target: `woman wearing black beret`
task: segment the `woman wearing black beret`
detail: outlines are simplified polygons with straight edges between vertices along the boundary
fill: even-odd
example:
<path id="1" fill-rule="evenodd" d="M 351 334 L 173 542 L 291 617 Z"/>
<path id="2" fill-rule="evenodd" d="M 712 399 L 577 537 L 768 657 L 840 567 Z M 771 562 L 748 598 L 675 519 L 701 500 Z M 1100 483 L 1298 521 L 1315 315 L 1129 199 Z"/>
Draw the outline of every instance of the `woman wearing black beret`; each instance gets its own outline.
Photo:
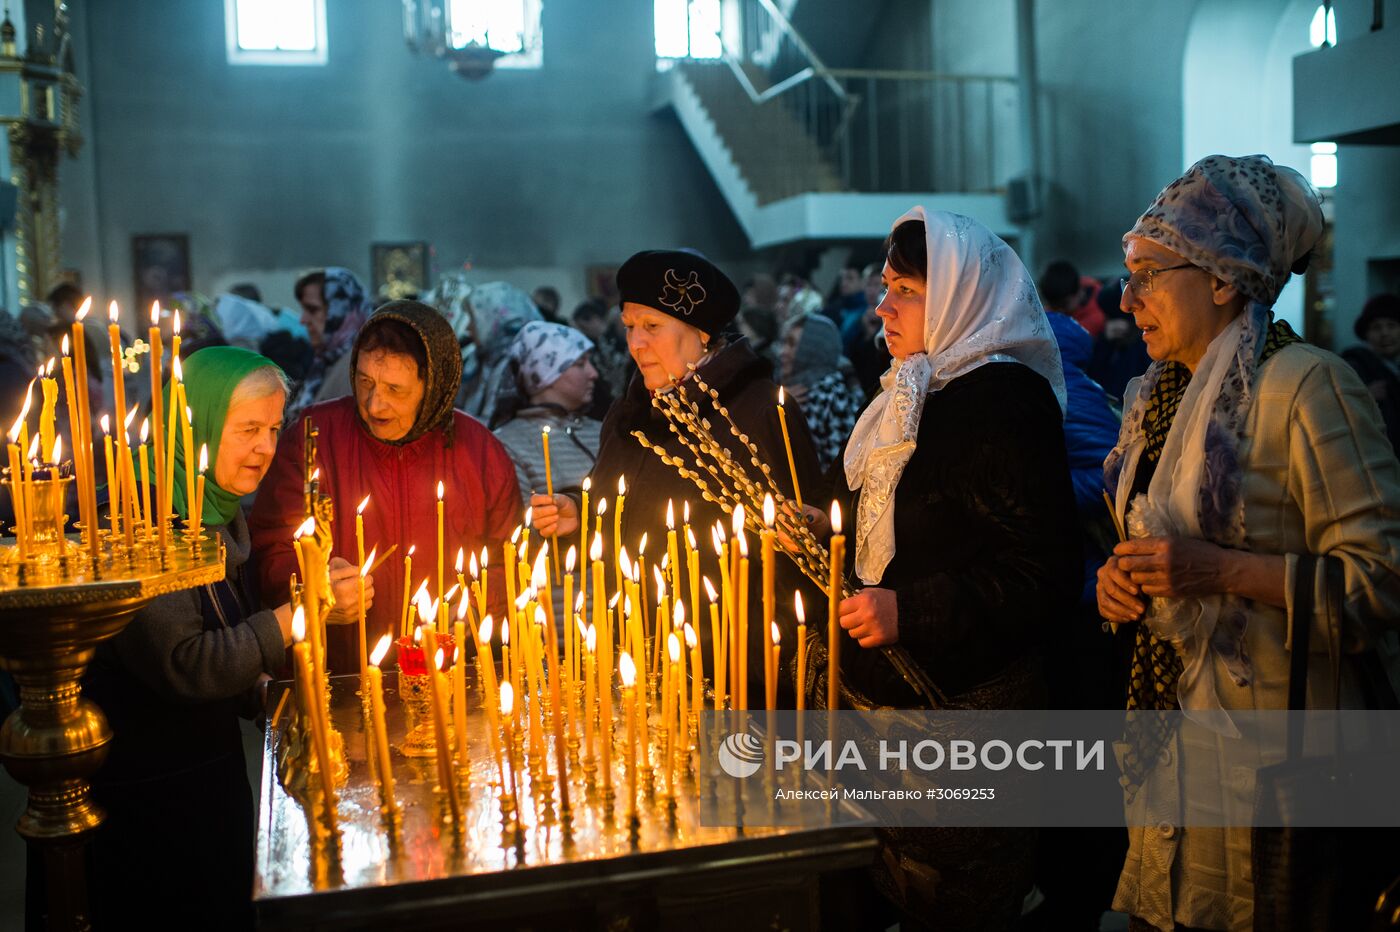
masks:
<path id="1" fill-rule="evenodd" d="M 711 420 L 714 436 L 747 468 L 749 457 L 707 398 L 694 389 L 690 366 L 718 395 L 733 421 L 765 457 L 781 490 L 793 494 L 769 362 L 760 359 L 745 339 L 721 335 L 740 309 L 737 287 L 716 266 L 697 254 L 683 251 L 647 251 L 633 256 L 618 270 L 617 281 L 628 348 L 639 369 L 623 398 L 613 405 L 604 421 L 597 461 L 592 473 L 591 511 L 602 496 L 613 510 L 620 477 L 627 486 L 621 538 L 633 557 L 642 534 L 647 534 L 647 562 L 658 565 L 665 551 L 667 503 L 672 501 L 676 531 L 680 534 L 684 502 L 690 503 L 690 522 L 701 558 L 701 572 L 719 586 L 720 575 L 710 530 L 718 519 L 727 531 L 732 521 L 716 504 L 704 501 L 695 485 L 640 444 L 632 431 L 642 431 L 651 442 L 688 461 L 694 457 L 669 430 L 665 417 L 652 406 L 652 394 L 685 385 L 692 400 L 702 399 L 701 412 Z M 532 497 L 534 526 L 543 534 L 576 535 L 579 527 L 579 502 L 571 496 Z M 789 400 L 786 411 L 797 475 L 803 488 L 815 488 L 819 475 L 816 451 L 800 409 Z M 755 571 L 750 584 L 750 706 L 762 703 L 761 623 L 758 540 L 751 540 Z M 777 613 L 785 645 L 795 645 L 791 590 L 803 583 L 791 561 L 779 560 Z M 601 525 L 610 550 L 613 524 L 611 510 Z M 709 640 L 709 623 L 695 625 L 702 640 Z M 779 688 L 786 695 L 792 684 Z"/>

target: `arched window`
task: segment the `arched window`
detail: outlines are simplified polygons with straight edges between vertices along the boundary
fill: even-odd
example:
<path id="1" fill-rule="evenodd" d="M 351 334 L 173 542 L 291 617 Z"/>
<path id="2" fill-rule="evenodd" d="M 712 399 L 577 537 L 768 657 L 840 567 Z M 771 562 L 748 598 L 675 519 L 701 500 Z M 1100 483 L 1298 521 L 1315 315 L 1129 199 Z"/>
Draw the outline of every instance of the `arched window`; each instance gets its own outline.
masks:
<path id="1" fill-rule="evenodd" d="M 1322 47 L 1324 44 L 1330 47 L 1336 46 L 1336 24 L 1335 9 L 1324 3 L 1318 7 L 1311 22 L 1310 29 L 1310 42 L 1314 48 Z"/>

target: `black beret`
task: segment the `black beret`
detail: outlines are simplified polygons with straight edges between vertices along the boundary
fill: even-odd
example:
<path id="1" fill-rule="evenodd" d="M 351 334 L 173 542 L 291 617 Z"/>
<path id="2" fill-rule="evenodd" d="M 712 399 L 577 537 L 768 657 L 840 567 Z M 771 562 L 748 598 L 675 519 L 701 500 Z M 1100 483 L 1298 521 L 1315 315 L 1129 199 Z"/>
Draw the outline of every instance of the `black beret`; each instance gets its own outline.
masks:
<path id="1" fill-rule="evenodd" d="M 1400 322 L 1400 296 L 1382 293 L 1371 297 L 1364 306 L 1362 312 L 1354 324 L 1354 331 L 1358 339 L 1366 340 L 1366 334 L 1373 322 L 1382 319 L 1388 319 Z"/>
<path id="2" fill-rule="evenodd" d="M 623 264 L 616 275 L 620 302 L 639 304 L 680 320 L 711 336 L 718 334 L 739 313 L 740 297 L 737 288 L 724 273 L 702 256 L 688 251 L 644 251 L 634 255 Z"/>

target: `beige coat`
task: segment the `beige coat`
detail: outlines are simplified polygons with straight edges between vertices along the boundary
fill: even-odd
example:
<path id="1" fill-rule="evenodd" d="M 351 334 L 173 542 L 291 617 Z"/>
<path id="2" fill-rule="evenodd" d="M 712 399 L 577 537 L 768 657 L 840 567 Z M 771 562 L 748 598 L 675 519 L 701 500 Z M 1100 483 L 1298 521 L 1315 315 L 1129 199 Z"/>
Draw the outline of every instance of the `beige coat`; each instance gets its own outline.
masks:
<path id="1" fill-rule="evenodd" d="M 1244 474 L 1243 494 L 1249 549 L 1255 553 L 1287 555 L 1287 598 L 1291 604 L 1299 553 L 1328 554 L 1339 558 L 1345 569 L 1342 636 L 1346 649 L 1377 645 L 1388 663 L 1394 658 L 1400 607 L 1400 465 L 1385 435 L 1377 407 L 1352 369 L 1337 356 L 1307 344 L 1292 344 L 1276 352 L 1260 369 L 1240 456 Z M 1195 768 L 1218 749 L 1202 745 L 1183 746 L 1180 735 L 1142 788 L 1155 823 L 1130 829 L 1130 846 L 1113 905 L 1169 931 L 1173 922 L 1206 929 L 1250 930 L 1253 891 L 1249 829 L 1184 828 L 1177 797 L 1178 762 L 1184 753 Z M 1254 675 L 1248 686 L 1237 686 L 1218 657 L 1214 660 L 1215 688 L 1225 709 L 1284 709 L 1287 704 L 1288 670 L 1287 611 L 1253 603 L 1244 640 Z M 1309 678 L 1309 707 L 1331 707 L 1332 695 L 1324 589 L 1318 568 Z M 1342 706 L 1359 706 L 1356 694 L 1344 675 Z M 1251 785 L 1236 802 L 1248 806 Z"/>

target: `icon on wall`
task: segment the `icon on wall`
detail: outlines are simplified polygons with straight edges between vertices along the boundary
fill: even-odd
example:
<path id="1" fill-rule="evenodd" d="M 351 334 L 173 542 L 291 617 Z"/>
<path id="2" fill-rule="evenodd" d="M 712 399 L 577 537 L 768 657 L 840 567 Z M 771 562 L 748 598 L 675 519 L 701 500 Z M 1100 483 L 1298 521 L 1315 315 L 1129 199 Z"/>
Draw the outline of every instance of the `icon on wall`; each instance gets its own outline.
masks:
<path id="1" fill-rule="evenodd" d="M 394 300 L 405 298 L 415 298 L 429 287 L 431 248 L 425 241 L 397 243 L 374 243 L 371 248 L 372 292 L 380 298 Z"/>
<path id="2" fill-rule="evenodd" d="M 140 234 L 132 236 L 133 278 L 137 308 L 149 308 L 152 301 L 159 300 L 164 304 L 170 303 L 174 293 L 191 291 L 189 238 L 186 234 L 169 233 L 165 234 Z"/>

